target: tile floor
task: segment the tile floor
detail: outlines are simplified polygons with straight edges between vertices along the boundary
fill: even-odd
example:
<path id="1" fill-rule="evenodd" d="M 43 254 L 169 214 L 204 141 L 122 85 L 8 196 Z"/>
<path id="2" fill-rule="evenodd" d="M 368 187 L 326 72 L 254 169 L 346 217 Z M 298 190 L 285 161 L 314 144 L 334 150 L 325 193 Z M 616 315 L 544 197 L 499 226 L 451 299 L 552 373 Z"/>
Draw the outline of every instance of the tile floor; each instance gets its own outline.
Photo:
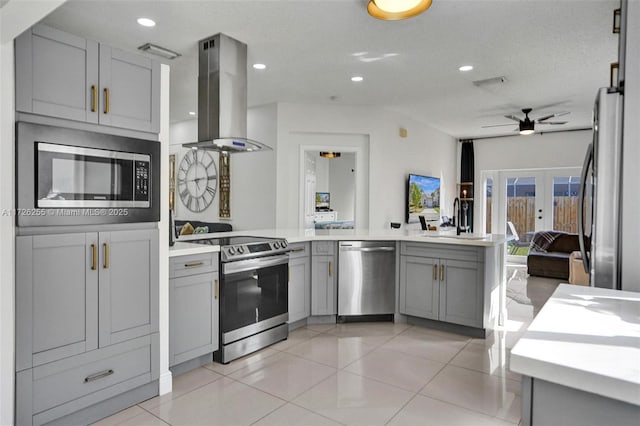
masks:
<path id="1" fill-rule="evenodd" d="M 507 368 L 510 350 L 557 285 L 559 281 L 527 276 L 525 266 L 508 266 L 507 306 L 510 318 L 503 329 L 496 331 L 486 339 L 476 339 L 405 324 L 365 323 L 334 325 L 312 325 L 292 331 L 288 340 L 226 365 L 212 363 L 174 378 L 172 393 L 151 399 L 100 421 L 96 425 L 305 425 L 512 425 L 520 422 L 520 377 Z"/>

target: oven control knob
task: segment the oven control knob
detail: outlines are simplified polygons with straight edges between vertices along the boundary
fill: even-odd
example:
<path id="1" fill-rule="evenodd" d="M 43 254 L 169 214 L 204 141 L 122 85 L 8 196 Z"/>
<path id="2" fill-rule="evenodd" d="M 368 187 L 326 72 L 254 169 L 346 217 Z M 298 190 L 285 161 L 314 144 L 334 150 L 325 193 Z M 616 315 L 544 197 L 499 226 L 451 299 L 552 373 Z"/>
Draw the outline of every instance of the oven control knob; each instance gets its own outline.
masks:
<path id="1" fill-rule="evenodd" d="M 283 249 L 287 247 L 287 245 L 288 245 L 286 241 L 282 241 L 281 244 L 281 246 Z"/>
<path id="2" fill-rule="evenodd" d="M 228 254 L 230 255 L 234 255 L 235 253 L 236 252 L 234 247 L 229 247 L 228 250 Z"/>
<path id="3" fill-rule="evenodd" d="M 242 246 L 238 246 L 237 248 L 237 252 L 240 254 L 244 253 L 244 248 Z"/>
<path id="4" fill-rule="evenodd" d="M 274 242 L 273 245 L 274 249 L 279 249 L 280 247 L 280 243 L 278 242 Z"/>

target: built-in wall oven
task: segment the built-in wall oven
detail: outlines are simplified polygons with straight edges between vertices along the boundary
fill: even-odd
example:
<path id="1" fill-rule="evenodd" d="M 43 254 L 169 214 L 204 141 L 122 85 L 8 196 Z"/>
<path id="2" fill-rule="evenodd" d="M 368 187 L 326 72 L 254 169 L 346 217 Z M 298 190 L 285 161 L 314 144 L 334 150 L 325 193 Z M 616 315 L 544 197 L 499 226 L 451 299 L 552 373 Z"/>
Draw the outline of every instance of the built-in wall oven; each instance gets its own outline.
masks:
<path id="1" fill-rule="evenodd" d="M 230 237 L 230 238 L 190 241 L 203 244 L 220 245 L 220 335 L 219 350 L 214 353 L 214 360 L 225 363 L 265 347 L 288 337 L 288 254 L 287 244 L 285 240 L 254 237 Z"/>
<path id="2" fill-rule="evenodd" d="M 16 148 L 17 158 L 17 225 L 22 226 L 63 225 L 159 221 L 159 142 L 29 123 L 19 122 L 17 126 Z"/>

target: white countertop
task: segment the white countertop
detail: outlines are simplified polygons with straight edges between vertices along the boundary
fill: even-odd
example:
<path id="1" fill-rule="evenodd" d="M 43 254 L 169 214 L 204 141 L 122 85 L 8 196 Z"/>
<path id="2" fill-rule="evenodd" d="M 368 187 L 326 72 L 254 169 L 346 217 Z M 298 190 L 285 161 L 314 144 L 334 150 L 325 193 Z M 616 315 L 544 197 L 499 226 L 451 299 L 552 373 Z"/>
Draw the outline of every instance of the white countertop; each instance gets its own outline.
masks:
<path id="1" fill-rule="evenodd" d="M 492 234 L 463 234 L 456 236 L 455 229 L 435 231 L 423 231 L 386 229 L 382 230 L 362 229 L 305 230 L 301 229 L 264 229 L 260 230 L 249 230 L 181 236 L 174 246 L 169 248 L 169 257 L 182 255 L 216 251 L 220 250 L 219 246 L 204 246 L 196 244 L 188 244 L 189 240 L 238 236 L 274 237 L 284 238 L 290 243 L 324 240 L 364 240 L 411 241 L 418 242 L 489 247 L 504 243 L 512 238 L 511 236 Z"/>
<path id="2" fill-rule="evenodd" d="M 510 365 L 512 371 L 558 384 L 634 404 L 640 406 L 640 293 L 561 284 L 541 310 L 523 336 L 512 349 Z"/>

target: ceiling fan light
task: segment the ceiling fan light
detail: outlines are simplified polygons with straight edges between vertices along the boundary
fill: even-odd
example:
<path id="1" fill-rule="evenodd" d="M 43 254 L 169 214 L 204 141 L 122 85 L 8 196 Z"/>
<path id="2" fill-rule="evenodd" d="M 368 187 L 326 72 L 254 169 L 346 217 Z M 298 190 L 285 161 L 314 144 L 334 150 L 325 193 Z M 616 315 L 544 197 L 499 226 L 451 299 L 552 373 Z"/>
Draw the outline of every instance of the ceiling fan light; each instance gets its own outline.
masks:
<path id="1" fill-rule="evenodd" d="M 370 0 L 367 9 L 368 13 L 375 18 L 383 20 L 398 20 L 407 19 L 420 14 L 431 6 L 432 0 Z"/>
<path id="2" fill-rule="evenodd" d="M 522 135 L 530 135 L 534 133 L 534 130 L 532 129 L 526 129 L 524 130 L 520 130 L 519 134 Z"/>
<path id="3" fill-rule="evenodd" d="M 520 121 L 519 126 L 519 133 L 522 135 L 529 135 L 534 133 L 534 127 L 535 123 L 533 121 L 529 120 L 528 116 L 526 116 L 524 121 Z"/>

